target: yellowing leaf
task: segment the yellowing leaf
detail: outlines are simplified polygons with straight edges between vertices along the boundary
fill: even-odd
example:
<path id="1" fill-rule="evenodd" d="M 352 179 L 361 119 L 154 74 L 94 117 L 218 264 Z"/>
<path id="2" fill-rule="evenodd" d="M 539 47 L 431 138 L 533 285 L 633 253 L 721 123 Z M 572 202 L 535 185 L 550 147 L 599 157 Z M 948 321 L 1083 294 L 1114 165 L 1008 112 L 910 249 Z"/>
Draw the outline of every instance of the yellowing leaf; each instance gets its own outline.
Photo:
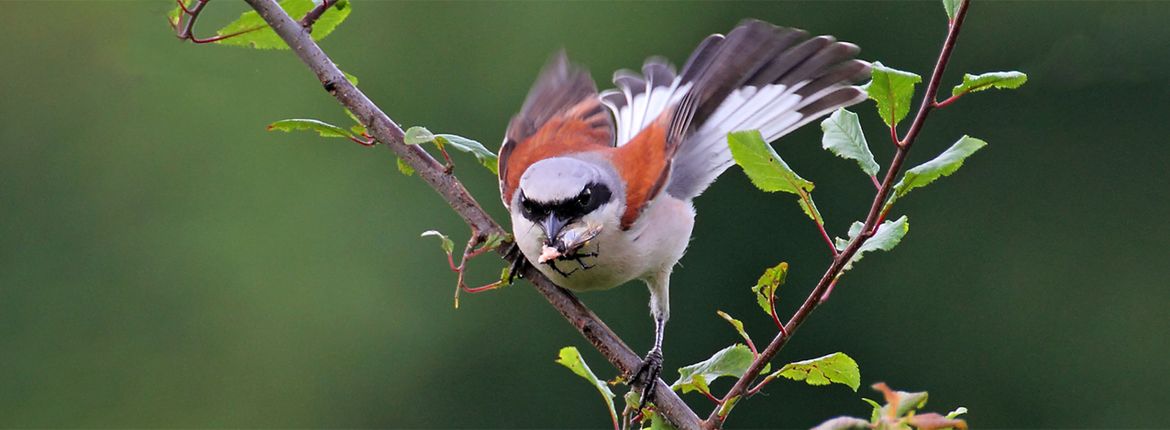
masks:
<path id="1" fill-rule="evenodd" d="M 766 269 L 764 273 L 758 279 L 756 285 L 750 289 L 756 294 L 757 302 L 764 312 L 771 316 L 772 314 L 772 301 L 779 287 L 785 283 L 788 271 L 788 263 L 782 262 L 771 268 Z"/>

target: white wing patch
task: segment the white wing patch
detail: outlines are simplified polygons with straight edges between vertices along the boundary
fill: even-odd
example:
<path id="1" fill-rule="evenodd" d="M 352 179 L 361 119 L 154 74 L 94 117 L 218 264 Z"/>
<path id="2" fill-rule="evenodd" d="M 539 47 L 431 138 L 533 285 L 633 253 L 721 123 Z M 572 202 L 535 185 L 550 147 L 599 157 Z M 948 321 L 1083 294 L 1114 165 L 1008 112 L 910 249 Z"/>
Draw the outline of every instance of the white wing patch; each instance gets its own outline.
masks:
<path id="1" fill-rule="evenodd" d="M 660 116 L 665 109 L 680 100 L 691 87 L 691 83 L 680 85 L 680 78 L 675 78 L 669 82 L 656 82 L 651 79 L 646 80 L 644 89 L 637 94 L 628 86 L 619 83 L 624 74 L 629 72 L 619 71 L 615 77 L 615 82 L 620 88 L 603 91 L 600 96 L 603 104 L 612 112 L 616 122 L 615 145 L 620 146 L 626 144 L 642 130 Z"/>

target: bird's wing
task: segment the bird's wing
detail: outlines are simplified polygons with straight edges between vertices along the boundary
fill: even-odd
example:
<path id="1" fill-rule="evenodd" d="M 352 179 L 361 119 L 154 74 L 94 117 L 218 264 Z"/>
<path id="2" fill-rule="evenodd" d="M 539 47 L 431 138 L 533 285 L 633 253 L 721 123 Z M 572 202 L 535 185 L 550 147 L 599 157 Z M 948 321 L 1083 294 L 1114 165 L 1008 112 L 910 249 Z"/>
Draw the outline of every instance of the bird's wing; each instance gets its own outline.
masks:
<path id="1" fill-rule="evenodd" d="M 602 101 L 616 117 L 615 143 L 620 147 L 641 138 L 639 134 L 651 128 L 660 117 L 689 97 L 693 106 L 674 112 L 679 119 L 673 127 L 683 127 L 683 139 L 671 153 L 671 167 L 665 190 L 676 198 L 689 199 L 700 194 L 723 172 L 734 163 L 726 142 L 728 132 L 757 129 L 770 142 L 840 107 L 852 105 L 865 99 L 865 93 L 851 83 L 868 75 L 869 64 L 854 58 L 859 50 L 855 45 L 837 41 L 829 36 L 811 38 L 802 30 L 778 27 L 761 21 L 746 20 L 725 36 L 717 34 L 708 37 L 695 49 L 680 73 L 676 75 L 668 63 L 656 56 L 647 60 L 641 74 L 626 70 L 615 73 L 614 82 L 618 88 L 601 92 Z"/>
<path id="2" fill-rule="evenodd" d="M 568 154 L 613 148 L 613 120 L 601 103 L 594 82 L 588 73 L 571 65 L 563 52 L 556 55 L 544 69 L 528 96 L 521 110 L 510 122 L 504 142 L 499 151 L 499 175 L 502 199 L 505 207 L 509 207 L 514 193 L 519 186 L 520 178 L 530 165 L 544 159 Z"/>

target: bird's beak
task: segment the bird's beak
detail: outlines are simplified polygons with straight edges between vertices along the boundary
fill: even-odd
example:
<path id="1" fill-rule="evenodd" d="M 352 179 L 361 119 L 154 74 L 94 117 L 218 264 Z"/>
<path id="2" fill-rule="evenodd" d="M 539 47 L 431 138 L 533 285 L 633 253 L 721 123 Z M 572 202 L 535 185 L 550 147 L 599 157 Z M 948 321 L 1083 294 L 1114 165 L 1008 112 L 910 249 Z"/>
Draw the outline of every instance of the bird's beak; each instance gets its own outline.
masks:
<path id="1" fill-rule="evenodd" d="M 567 223 L 567 220 L 561 219 L 555 214 L 550 214 L 548 217 L 541 221 L 541 225 L 546 235 L 545 245 L 552 247 L 557 247 L 561 231 Z"/>

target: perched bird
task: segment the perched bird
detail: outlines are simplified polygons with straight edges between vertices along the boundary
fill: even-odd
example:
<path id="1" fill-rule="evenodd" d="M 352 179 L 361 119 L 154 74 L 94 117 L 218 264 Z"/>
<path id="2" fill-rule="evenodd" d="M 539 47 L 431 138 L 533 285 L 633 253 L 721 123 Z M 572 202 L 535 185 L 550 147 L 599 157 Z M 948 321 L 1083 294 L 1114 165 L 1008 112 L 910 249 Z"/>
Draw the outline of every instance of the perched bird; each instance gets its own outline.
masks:
<path id="1" fill-rule="evenodd" d="M 869 64 L 855 58 L 860 48 L 825 35 L 811 38 L 802 30 L 778 27 L 761 21 L 745 20 L 725 36 L 716 34 L 703 39 L 677 75 L 673 66 L 657 56 L 645 60 L 641 74 L 624 69 L 613 74 L 616 88 L 599 93 L 589 73 L 570 64 L 563 52 L 554 57 L 541 73 L 518 114 L 512 118 L 499 153 L 499 175 L 502 201 L 510 212 L 516 245 L 526 260 L 559 286 L 575 291 L 606 290 L 637 279 L 648 285 L 655 332 L 653 345 L 631 381 L 646 382 L 641 401 L 650 400 L 662 363 L 663 328 L 669 317 L 669 283 L 672 269 L 686 251 L 694 223 L 693 199 L 734 163 L 725 137 L 730 131 L 759 130 L 768 143 L 838 108 L 858 103 L 867 96 L 852 83 L 869 75 Z"/>

